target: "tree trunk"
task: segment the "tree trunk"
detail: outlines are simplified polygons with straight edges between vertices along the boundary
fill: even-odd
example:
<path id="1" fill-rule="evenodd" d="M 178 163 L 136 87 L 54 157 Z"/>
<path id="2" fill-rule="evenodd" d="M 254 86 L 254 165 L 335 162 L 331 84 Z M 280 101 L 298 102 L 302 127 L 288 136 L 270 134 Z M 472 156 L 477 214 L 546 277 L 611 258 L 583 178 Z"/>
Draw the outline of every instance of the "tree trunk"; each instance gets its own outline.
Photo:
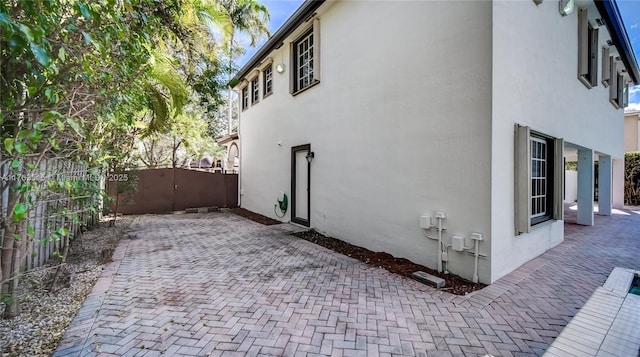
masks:
<path id="1" fill-rule="evenodd" d="M 8 200 L 7 211 L 5 219 L 5 226 L 3 231 L 3 235 L 0 239 L 2 245 L 0 251 L 0 281 L 2 282 L 0 288 L 0 296 L 4 297 L 7 296 L 12 297 L 13 291 L 13 284 L 11 278 L 13 275 L 14 264 L 16 259 L 15 252 L 15 241 L 13 233 L 19 233 L 18 224 L 12 221 L 12 216 L 13 210 L 20 198 L 20 193 L 12 190 L 10 190 Z M 8 187 L 13 187 L 18 181 L 14 181 Z M 8 312 L 10 303 L 8 304 L 5 313 Z"/>
<path id="2" fill-rule="evenodd" d="M 231 34 L 229 49 L 229 76 L 228 81 L 229 79 L 228 88 L 228 122 L 227 120 L 228 129 L 227 131 L 229 136 L 232 132 L 232 89 L 230 83 L 232 78 L 233 70 L 233 51 L 234 33 Z"/>
<path id="3" fill-rule="evenodd" d="M 116 182 L 116 194 L 114 212 L 114 219 L 110 222 L 110 226 L 112 227 L 115 226 L 116 221 L 118 212 L 119 200 L 120 195 L 118 192 L 119 188 L 118 187 L 118 182 Z"/>
<path id="4" fill-rule="evenodd" d="M 2 271 L 11 273 L 2 279 L 7 282 L 3 285 L 3 295 L 11 298 L 5 301 L 6 305 L 3 317 L 6 318 L 12 318 L 18 315 L 20 311 L 18 297 L 14 294 L 16 293 L 19 281 L 19 275 L 21 271 L 23 260 L 25 256 L 23 251 L 26 246 L 25 241 L 26 237 L 23 238 L 25 221 L 23 221 L 12 223 L 13 233 L 11 237 L 8 237 L 5 233 L 5 240 L 11 241 L 12 245 L 12 249 L 9 250 L 11 256 L 10 259 L 10 268 Z M 16 240 L 14 236 L 20 236 L 21 240 Z M 7 251 L 3 251 L 3 265 L 5 257 L 4 254 Z"/>

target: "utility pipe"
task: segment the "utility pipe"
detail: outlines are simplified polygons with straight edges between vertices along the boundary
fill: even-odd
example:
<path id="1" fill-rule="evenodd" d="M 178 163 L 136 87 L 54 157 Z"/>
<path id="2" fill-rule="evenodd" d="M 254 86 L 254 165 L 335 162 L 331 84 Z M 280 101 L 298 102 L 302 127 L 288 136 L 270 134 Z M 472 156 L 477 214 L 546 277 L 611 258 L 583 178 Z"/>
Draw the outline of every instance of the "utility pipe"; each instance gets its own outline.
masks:
<path id="1" fill-rule="evenodd" d="M 438 272 L 442 273 L 443 271 L 442 250 L 442 218 L 438 217 Z"/>
<path id="2" fill-rule="evenodd" d="M 479 240 L 475 239 L 475 246 L 474 263 L 473 283 L 478 283 L 478 270 L 479 250 Z"/>

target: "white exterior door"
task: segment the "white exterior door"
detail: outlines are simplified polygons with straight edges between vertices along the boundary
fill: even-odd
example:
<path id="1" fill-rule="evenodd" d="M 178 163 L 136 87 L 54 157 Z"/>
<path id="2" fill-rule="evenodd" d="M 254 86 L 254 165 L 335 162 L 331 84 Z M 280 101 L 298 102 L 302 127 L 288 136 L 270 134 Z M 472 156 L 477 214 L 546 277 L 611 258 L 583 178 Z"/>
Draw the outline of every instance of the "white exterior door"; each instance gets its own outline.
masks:
<path id="1" fill-rule="evenodd" d="M 291 221 L 295 223 L 301 224 L 306 226 L 310 226 L 309 214 L 310 210 L 310 164 L 307 159 L 310 152 L 310 144 L 292 147 L 292 204 Z"/>

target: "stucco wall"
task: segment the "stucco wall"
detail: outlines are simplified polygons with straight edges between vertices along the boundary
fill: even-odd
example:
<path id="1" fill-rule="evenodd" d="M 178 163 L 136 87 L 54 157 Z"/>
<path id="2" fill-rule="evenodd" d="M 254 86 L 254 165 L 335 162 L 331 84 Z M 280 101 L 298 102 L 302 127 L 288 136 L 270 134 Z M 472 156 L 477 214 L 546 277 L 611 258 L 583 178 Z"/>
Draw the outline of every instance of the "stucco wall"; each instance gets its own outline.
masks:
<path id="1" fill-rule="evenodd" d="M 534 130 L 618 158 L 622 156 L 623 111 L 614 108 L 609 102 L 608 89 L 600 84 L 600 64 L 598 68 L 598 86 L 588 90 L 577 78 L 577 11 L 566 17 L 559 16 L 557 1 L 545 1 L 538 7 L 531 1 L 496 1 L 493 6 L 493 79 L 492 164 L 492 232 L 491 269 L 493 281 L 562 241 L 564 228 L 562 221 L 545 223 L 533 228 L 532 233 L 514 236 L 514 191 L 513 187 L 514 137 L 514 123 L 528 125 Z M 600 47 L 605 45 L 604 41 L 606 29 L 601 26 Z M 590 10 L 591 17 L 597 13 L 595 7 Z"/>
<path id="2" fill-rule="evenodd" d="M 447 212 L 445 242 L 450 242 L 451 234 L 469 236 L 471 232 L 482 232 L 486 239 L 481 245 L 480 252 L 487 256 L 490 250 L 491 82 L 491 2 L 378 2 L 338 1 L 318 9 L 321 35 L 321 83 L 296 96 L 289 95 L 289 44 L 295 34 L 271 55 L 274 64 L 285 63 L 286 71 L 282 74 L 274 72 L 274 94 L 241 113 L 241 182 L 243 207 L 274 218 L 273 206 L 279 190 L 290 194 L 291 146 L 310 143 L 315 155 L 311 170 L 311 226 L 329 235 L 377 251 L 385 251 L 434 268 L 437 264 L 437 243 L 424 237 L 419 225 L 419 217 L 437 210 Z M 450 252 L 450 271 L 471 280 L 474 258 L 464 253 Z M 489 259 L 481 258 L 479 274 L 482 282 L 490 281 Z M 289 211 L 283 220 L 290 220 Z"/>
<path id="3" fill-rule="evenodd" d="M 640 113 L 634 113 L 625 115 L 624 132 L 624 152 L 632 152 L 640 150 L 640 129 L 639 127 Z"/>

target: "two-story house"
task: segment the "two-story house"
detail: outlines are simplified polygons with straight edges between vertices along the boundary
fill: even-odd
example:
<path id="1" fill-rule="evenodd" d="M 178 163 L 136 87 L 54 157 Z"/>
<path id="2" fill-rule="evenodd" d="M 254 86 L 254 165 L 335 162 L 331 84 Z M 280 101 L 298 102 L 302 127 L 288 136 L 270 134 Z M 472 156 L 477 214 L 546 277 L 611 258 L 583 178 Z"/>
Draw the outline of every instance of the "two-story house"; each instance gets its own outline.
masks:
<path id="1" fill-rule="evenodd" d="M 564 234 L 563 209 L 563 157 L 574 154 L 578 161 L 578 224 L 594 224 L 594 161 L 599 161 L 599 214 L 611 214 L 612 203 L 622 196 L 623 142 L 623 110 L 627 85 L 639 82 L 638 66 L 614 1 L 532 0 L 528 1 L 306 1 L 237 74 L 240 109 L 240 182 L 241 207 L 287 222 L 293 222 L 374 251 L 382 251 L 473 280 L 490 283 L 563 241 Z M 284 214 L 280 209 L 283 192 L 290 202 Z"/>

